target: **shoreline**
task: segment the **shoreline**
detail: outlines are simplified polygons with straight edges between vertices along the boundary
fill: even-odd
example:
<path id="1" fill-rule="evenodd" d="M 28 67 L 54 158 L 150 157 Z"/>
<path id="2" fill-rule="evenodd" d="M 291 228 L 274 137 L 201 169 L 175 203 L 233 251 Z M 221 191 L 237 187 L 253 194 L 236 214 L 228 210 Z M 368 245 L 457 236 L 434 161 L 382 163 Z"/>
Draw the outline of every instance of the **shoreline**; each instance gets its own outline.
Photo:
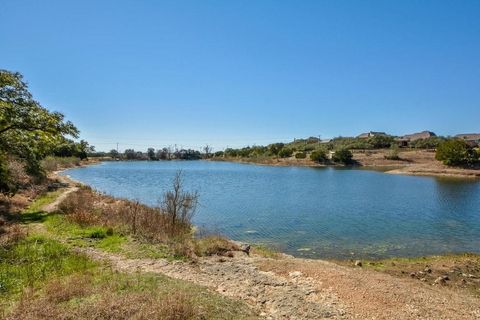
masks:
<path id="1" fill-rule="evenodd" d="M 327 261 L 336 263 L 341 262 L 347 263 L 348 262 L 353 262 L 357 260 L 363 260 L 375 262 L 376 261 L 382 261 L 392 259 L 406 259 L 429 258 L 439 258 L 460 255 L 480 255 L 480 253 L 470 252 L 447 252 L 440 254 L 423 255 L 413 256 L 405 256 L 399 255 L 381 258 L 374 258 L 366 256 L 353 256 L 349 258 L 341 258 L 303 257 L 283 252 L 271 247 L 258 243 L 241 241 L 232 239 L 223 235 L 221 236 L 224 237 L 229 241 L 238 245 L 250 245 L 259 249 L 262 248 L 275 254 L 294 259 Z M 81 181 L 73 179 L 70 175 L 61 175 L 61 173 L 73 168 L 65 168 L 51 173 L 51 178 L 58 180 L 63 184 L 65 189 L 72 189 L 80 187 L 90 187 L 94 192 L 98 192 L 93 187 Z M 78 167 L 86 167 L 92 165 L 96 165 L 102 162 L 95 162 L 83 164 Z M 133 201 L 130 199 L 126 199 L 110 196 L 112 198 L 116 200 L 120 200 Z M 395 173 L 391 173 L 387 171 L 388 174 L 397 174 Z M 196 228 L 195 224 L 193 227 Z"/>
<path id="2" fill-rule="evenodd" d="M 376 171 L 385 173 L 386 174 L 393 174 L 410 176 L 441 177 L 465 179 L 480 179 L 480 169 L 468 169 L 456 167 L 448 167 L 442 164 L 434 162 L 430 163 L 414 164 L 406 164 L 402 163 L 392 164 L 361 164 L 347 165 L 325 164 L 317 164 L 310 161 L 299 161 L 291 159 L 284 160 L 276 159 L 267 159 L 267 161 L 259 160 L 247 160 L 239 158 L 215 159 L 209 159 L 206 161 L 237 163 L 255 165 L 277 167 L 296 167 L 319 168 L 344 168 Z"/>

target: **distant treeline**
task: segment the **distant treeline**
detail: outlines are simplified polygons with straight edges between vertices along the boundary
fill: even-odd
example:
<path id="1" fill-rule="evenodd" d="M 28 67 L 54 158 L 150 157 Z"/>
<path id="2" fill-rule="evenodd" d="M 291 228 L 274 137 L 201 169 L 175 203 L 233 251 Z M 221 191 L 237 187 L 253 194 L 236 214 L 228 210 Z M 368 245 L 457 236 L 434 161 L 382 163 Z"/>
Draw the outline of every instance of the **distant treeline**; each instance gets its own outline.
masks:
<path id="1" fill-rule="evenodd" d="M 228 148 L 223 152 L 222 151 L 214 153 L 216 157 L 242 157 L 246 158 L 259 157 L 278 157 L 287 158 L 300 153 L 299 158 L 303 157 L 303 153 L 310 153 L 314 151 L 322 151 L 326 152 L 346 149 L 351 150 L 370 150 L 401 147 L 395 136 L 387 135 L 379 135 L 366 138 L 350 137 L 337 137 L 327 141 L 323 141 L 316 137 L 312 137 L 304 139 L 297 139 L 289 143 L 275 143 L 264 146 L 250 146 L 238 149 Z M 411 148 L 424 149 L 430 149 L 437 148 L 439 144 L 447 139 L 446 137 L 437 136 L 433 137 L 411 141 L 408 146 Z"/>
<path id="2" fill-rule="evenodd" d="M 146 152 L 138 151 L 131 149 L 127 149 L 122 153 L 121 153 L 114 149 L 110 150 L 110 152 L 90 152 L 87 156 L 94 157 L 111 157 L 112 159 L 125 160 L 148 160 L 152 161 L 163 160 L 197 160 L 209 157 L 210 155 L 207 153 L 201 153 L 200 151 L 191 149 L 174 149 L 165 147 L 161 149 L 156 150 L 153 148 L 148 148 Z"/>

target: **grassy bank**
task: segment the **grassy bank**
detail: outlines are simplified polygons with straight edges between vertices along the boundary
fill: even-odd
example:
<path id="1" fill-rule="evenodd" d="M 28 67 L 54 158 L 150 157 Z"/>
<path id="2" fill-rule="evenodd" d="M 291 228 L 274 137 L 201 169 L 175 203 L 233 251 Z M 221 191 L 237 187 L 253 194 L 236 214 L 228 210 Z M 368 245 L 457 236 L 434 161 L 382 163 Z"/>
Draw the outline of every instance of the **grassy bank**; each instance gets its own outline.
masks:
<path id="1" fill-rule="evenodd" d="M 113 271 L 108 264 L 93 262 L 85 256 L 76 252 L 75 248 L 89 246 L 135 258 L 192 259 L 187 255 L 180 255 L 177 246 L 185 247 L 185 239 L 175 240 L 164 235 L 153 241 L 154 237 L 146 237 L 146 230 L 132 232 L 132 225 L 115 220 L 102 219 L 98 205 L 119 205 L 118 200 L 103 198 L 85 187 L 68 197 L 59 212 L 45 212 L 41 209 L 56 198 L 61 191 L 47 193 L 37 198 L 17 219 L 19 228 L 9 228 L 9 234 L 2 234 L 3 241 L 0 250 L 0 317 L 6 319 L 45 319 L 49 318 L 82 319 L 100 318 L 105 319 L 145 319 L 150 317 L 165 319 L 250 319 L 254 317 L 246 305 L 221 296 L 202 287 L 156 274 L 126 274 Z M 227 244 L 224 239 L 211 237 L 191 241 L 197 247 L 198 253 L 219 252 Z M 81 202 L 87 204 L 72 212 L 67 211 Z M 131 203 L 121 200 L 121 207 Z M 145 209 L 136 208 L 137 212 Z M 85 210 L 91 205 L 91 210 Z"/>

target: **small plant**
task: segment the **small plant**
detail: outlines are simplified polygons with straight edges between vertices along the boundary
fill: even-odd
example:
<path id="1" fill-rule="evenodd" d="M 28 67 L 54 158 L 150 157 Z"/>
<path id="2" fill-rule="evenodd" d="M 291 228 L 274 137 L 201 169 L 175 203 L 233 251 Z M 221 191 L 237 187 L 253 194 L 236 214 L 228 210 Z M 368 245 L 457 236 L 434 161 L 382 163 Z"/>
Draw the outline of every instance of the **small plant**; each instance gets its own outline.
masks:
<path id="1" fill-rule="evenodd" d="M 385 159 L 390 160 L 400 160 L 399 154 L 399 150 L 398 146 L 394 145 L 393 144 L 390 148 L 389 152 L 384 157 Z"/>

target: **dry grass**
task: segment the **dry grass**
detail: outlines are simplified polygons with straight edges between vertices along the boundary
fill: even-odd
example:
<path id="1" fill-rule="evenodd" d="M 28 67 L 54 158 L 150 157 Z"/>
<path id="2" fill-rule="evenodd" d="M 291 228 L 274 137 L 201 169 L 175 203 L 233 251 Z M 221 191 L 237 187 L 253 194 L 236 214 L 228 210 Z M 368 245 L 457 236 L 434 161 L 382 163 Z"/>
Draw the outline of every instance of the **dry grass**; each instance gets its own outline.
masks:
<path id="1" fill-rule="evenodd" d="M 181 228 L 177 227 L 173 233 L 170 219 L 161 209 L 149 207 L 141 204 L 137 201 L 119 200 L 93 192 L 89 187 L 84 187 L 79 190 L 70 194 L 59 206 L 60 211 L 67 216 L 68 220 L 83 226 L 94 225 L 100 225 L 112 227 L 121 227 L 130 233 L 138 237 L 152 241 L 162 242 L 172 238 L 178 237 L 190 232 L 190 224 L 183 224 Z"/>
<path id="2" fill-rule="evenodd" d="M 213 255 L 228 256 L 233 251 L 239 251 L 240 249 L 238 245 L 227 239 L 221 236 L 217 235 L 213 235 L 198 239 L 195 244 L 195 250 L 197 255 L 202 256 L 209 256 Z"/>
<path id="3" fill-rule="evenodd" d="M 22 239 L 25 238 L 26 234 L 25 230 L 19 225 L 17 224 L 10 224 L 2 226 L 2 222 L 0 220 L 0 248 L 7 248 L 12 245 L 16 243 Z"/>
<path id="4" fill-rule="evenodd" d="M 5 320 L 25 319 L 153 319 L 176 320 L 201 319 L 253 319 L 251 312 L 242 304 L 209 292 L 197 286 L 163 276 L 117 273 L 104 269 L 82 274 L 75 274 L 69 277 L 53 279 L 42 289 L 35 290 L 31 288 L 23 290 L 19 301 L 8 314 L 4 315 Z"/>
<path id="5" fill-rule="evenodd" d="M 228 255 L 228 252 L 239 250 L 238 246 L 225 238 L 218 235 L 210 235 L 197 238 L 193 237 L 192 226 L 187 222 L 176 222 L 175 228 L 172 228 L 172 218 L 161 209 L 146 206 L 136 201 L 120 200 L 96 193 L 89 188 L 85 187 L 73 192 L 60 204 L 59 209 L 65 216 L 68 222 L 84 227 L 93 226 L 99 226 L 111 228 L 122 234 L 128 234 L 144 242 L 151 243 L 159 243 L 167 245 L 175 258 L 188 258 L 196 261 L 198 256 L 215 255 Z"/>
<path id="6" fill-rule="evenodd" d="M 53 319 L 126 319 L 156 319 L 173 320 L 208 319 L 202 316 L 201 309 L 194 306 L 186 293 L 181 292 L 162 297 L 156 297 L 149 292 L 138 292 L 120 293 L 92 291 L 92 286 L 82 286 L 83 291 L 70 289 L 64 286 L 55 286 L 63 295 L 53 292 L 47 292 L 42 298 L 36 298 L 32 290 L 25 290 L 17 307 L 13 313 L 7 316 L 5 320 Z M 77 303 L 62 305 L 62 302 L 68 302 L 77 298 Z"/>

